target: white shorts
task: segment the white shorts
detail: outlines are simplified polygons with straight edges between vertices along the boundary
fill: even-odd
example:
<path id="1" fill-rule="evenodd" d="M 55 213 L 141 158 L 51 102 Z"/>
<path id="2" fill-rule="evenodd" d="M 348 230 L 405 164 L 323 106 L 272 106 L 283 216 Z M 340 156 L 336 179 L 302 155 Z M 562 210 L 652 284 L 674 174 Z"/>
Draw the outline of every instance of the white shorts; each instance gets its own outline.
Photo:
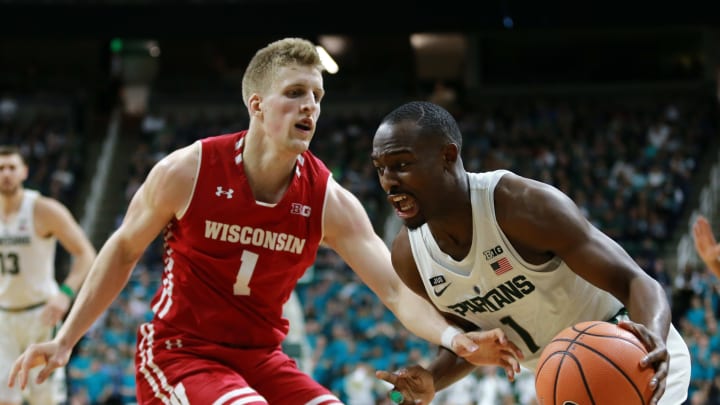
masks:
<path id="1" fill-rule="evenodd" d="M 65 370 L 61 368 L 56 370 L 49 380 L 42 384 L 34 384 L 35 378 L 41 368 L 36 368 L 31 371 L 27 389 L 23 392 L 16 386 L 12 389 L 7 386 L 8 377 L 13 364 L 20 355 L 30 344 L 46 341 L 53 337 L 53 328 L 45 325 L 41 322 L 40 315 L 44 306 L 21 312 L 9 312 L 0 310 L 0 402 L 21 402 L 24 398 L 32 405 L 48 405 L 64 403 L 67 399 L 67 395 L 65 379 Z"/>
<path id="2" fill-rule="evenodd" d="M 689 350 L 685 342 L 680 334 L 675 327 L 671 325 L 666 344 L 670 357 L 669 370 L 666 382 L 666 389 L 664 394 L 659 401 L 657 405 L 678 405 L 684 403 L 688 395 L 690 381 L 691 363 Z"/>

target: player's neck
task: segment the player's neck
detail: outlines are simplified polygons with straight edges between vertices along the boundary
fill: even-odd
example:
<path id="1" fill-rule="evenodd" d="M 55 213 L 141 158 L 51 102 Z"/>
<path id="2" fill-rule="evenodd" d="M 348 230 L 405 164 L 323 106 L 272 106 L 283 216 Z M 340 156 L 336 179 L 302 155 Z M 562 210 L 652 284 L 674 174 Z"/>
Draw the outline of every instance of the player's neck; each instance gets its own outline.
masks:
<path id="1" fill-rule="evenodd" d="M 434 217 L 428 220 L 428 225 L 432 234 L 441 250 L 447 254 L 451 255 L 455 260 L 459 260 L 465 257 L 471 248 L 473 240 L 474 227 L 473 214 L 473 210 L 471 200 L 466 187 L 459 187 L 452 192 L 450 191 L 446 194 L 445 203 Z"/>
<path id="2" fill-rule="evenodd" d="M 466 257 L 472 246 L 473 239 L 474 225 L 473 220 L 468 220 L 467 216 L 451 216 L 439 221 L 427 222 L 433 236 L 441 250 L 455 259 L 459 261 Z M 473 218 L 471 214 L 469 218 Z"/>
<path id="3" fill-rule="evenodd" d="M 296 154 L 280 153 L 266 145 L 261 144 L 251 141 L 247 142 L 243 151 L 243 166 L 251 189 L 256 200 L 273 204 L 279 202 L 282 198 L 290 183 L 295 167 L 298 156 Z"/>

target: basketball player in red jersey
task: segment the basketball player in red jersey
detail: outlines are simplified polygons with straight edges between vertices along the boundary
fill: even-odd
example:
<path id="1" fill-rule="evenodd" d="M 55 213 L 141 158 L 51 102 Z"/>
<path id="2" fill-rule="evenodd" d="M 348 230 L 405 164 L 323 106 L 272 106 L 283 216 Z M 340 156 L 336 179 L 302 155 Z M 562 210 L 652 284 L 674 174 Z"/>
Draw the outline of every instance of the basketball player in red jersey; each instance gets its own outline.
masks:
<path id="1" fill-rule="evenodd" d="M 388 248 L 375 233 L 360 201 L 331 178 L 328 168 L 308 150 L 320 112 L 323 95 L 322 66 L 314 45 L 304 39 L 286 38 L 257 51 L 243 77 L 243 98 L 250 116 L 249 130 L 207 138 L 175 151 L 157 163 L 131 201 L 123 223 L 103 246 L 73 309 L 55 340 L 30 347 L 15 361 L 8 385 L 25 386 L 30 368 L 43 365 L 38 378 L 44 380 L 51 370 L 67 363 L 73 347 L 120 292 L 144 250 L 162 230 L 165 242 L 163 282 L 151 303 L 155 318 L 139 327 L 136 360 L 137 399 L 140 404 L 228 404 L 321 405 L 341 403 L 332 393 L 300 371 L 280 347 L 289 328 L 281 310 L 304 271 L 312 265 L 321 242 L 334 249 L 413 333 L 436 344 L 442 344 L 462 355 L 483 355 L 472 340 L 452 327 L 430 304 L 406 288 L 392 269 Z M 490 343 L 509 345 L 503 335 L 493 330 L 486 335 Z M 495 362 L 517 365 L 511 350 Z"/>

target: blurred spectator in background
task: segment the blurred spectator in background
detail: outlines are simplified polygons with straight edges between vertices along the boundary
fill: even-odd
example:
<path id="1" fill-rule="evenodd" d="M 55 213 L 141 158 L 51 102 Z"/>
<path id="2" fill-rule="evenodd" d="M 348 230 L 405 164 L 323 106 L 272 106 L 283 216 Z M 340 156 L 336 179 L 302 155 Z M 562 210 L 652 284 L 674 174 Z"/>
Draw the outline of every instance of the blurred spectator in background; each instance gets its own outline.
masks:
<path id="1" fill-rule="evenodd" d="M 0 99 L 0 122 L 8 122 L 12 120 L 15 116 L 18 110 L 18 105 L 14 98 L 9 95 L 3 95 Z"/>
<path id="2" fill-rule="evenodd" d="M 10 374 L 13 361 L 29 346 L 51 338 L 56 328 L 67 312 L 75 295 L 83 283 L 96 253 L 94 248 L 67 207 L 55 199 L 42 195 L 39 191 L 25 188 L 23 184 L 28 176 L 28 168 L 17 146 L 0 146 L 0 220 L 3 229 L 0 246 L 0 375 L 5 380 Z M 28 391 L 23 393 L 17 388 L 0 385 L 0 404 L 21 404 L 24 395 L 33 404 L 60 404 L 66 400 L 64 369 L 59 369 L 52 375 L 52 384 L 38 385 L 32 380 Z M 56 280 L 56 246 L 58 242 L 72 256 L 73 262 L 69 273 L 59 286 Z"/>

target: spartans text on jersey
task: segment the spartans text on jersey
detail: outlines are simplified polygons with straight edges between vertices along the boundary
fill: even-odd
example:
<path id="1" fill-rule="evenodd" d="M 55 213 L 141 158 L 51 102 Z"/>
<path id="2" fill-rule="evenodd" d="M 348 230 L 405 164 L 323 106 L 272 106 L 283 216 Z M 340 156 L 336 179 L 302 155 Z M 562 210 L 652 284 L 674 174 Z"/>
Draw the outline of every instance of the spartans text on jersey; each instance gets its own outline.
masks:
<path id="1" fill-rule="evenodd" d="M 31 243 L 30 236 L 2 236 L 4 237 L 0 237 L 0 245 L 28 245 Z"/>
<path id="2" fill-rule="evenodd" d="M 472 313 L 485 312 L 494 312 L 501 309 L 505 306 L 523 298 L 535 290 L 535 286 L 523 275 L 519 275 L 491 289 L 486 293 L 448 306 L 449 309 L 461 316 L 465 316 L 468 311 Z"/>

